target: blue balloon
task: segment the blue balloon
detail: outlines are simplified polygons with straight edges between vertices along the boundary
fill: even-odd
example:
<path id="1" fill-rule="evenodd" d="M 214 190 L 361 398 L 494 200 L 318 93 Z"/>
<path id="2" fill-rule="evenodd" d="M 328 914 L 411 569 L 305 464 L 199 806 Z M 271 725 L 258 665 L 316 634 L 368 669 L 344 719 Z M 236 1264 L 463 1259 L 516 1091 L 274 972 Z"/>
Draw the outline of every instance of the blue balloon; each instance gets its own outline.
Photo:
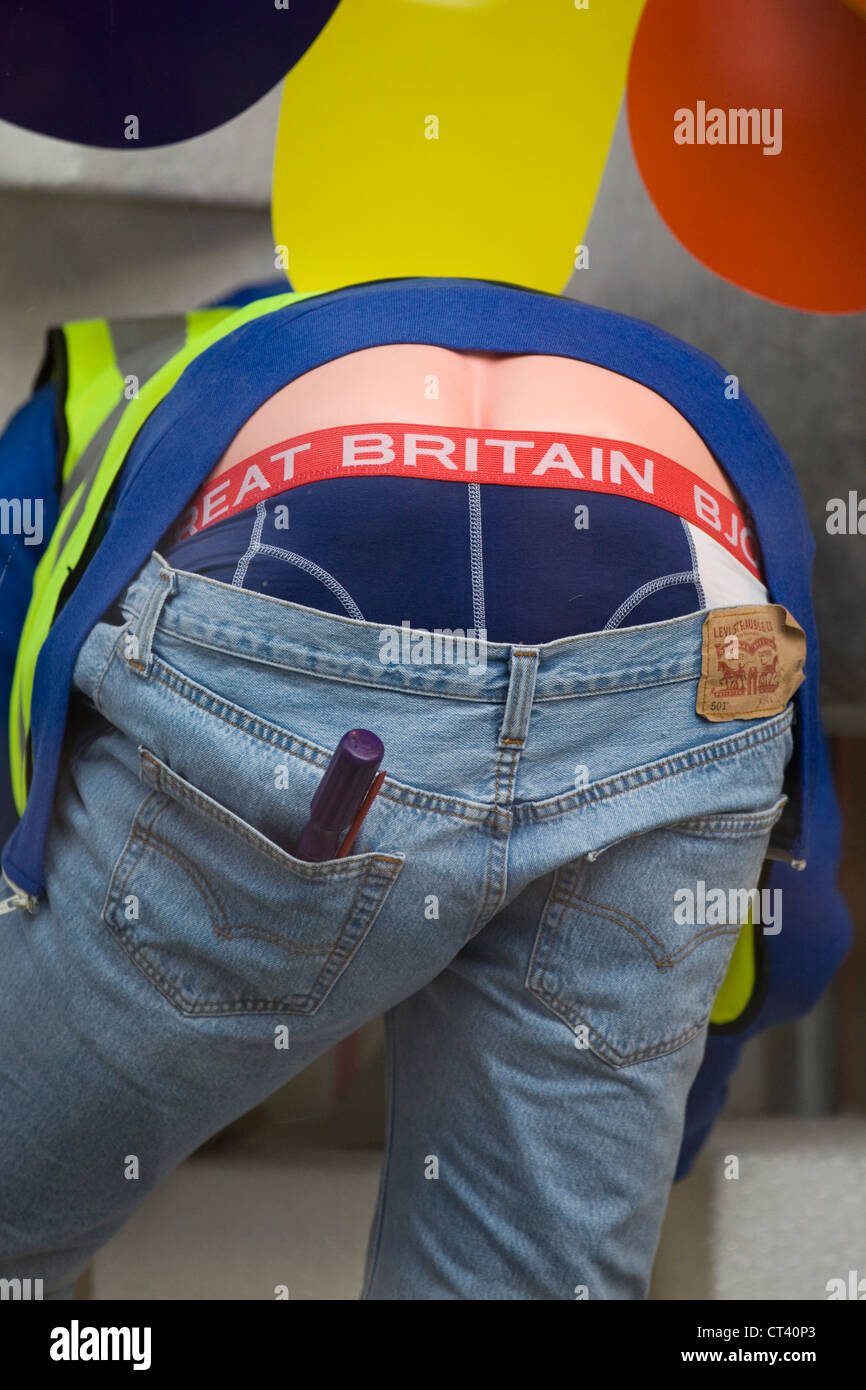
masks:
<path id="1" fill-rule="evenodd" d="M 25 129 L 90 146 L 131 149 L 166 145 L 203 134 L 244 111 L 280 81 L 306 51 L 336 9 L 339 0 L 226 0 L 42 0 L 37 4 L 5 4 L 0 19 L 0 117 Z"/>

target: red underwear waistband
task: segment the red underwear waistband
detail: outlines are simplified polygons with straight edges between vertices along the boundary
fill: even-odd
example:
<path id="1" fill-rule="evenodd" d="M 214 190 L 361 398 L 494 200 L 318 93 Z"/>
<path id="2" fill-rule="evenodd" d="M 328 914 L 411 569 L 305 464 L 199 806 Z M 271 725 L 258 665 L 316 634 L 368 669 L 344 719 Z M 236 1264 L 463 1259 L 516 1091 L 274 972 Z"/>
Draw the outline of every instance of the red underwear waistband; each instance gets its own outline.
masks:
<path id="1" fill-rule="evenodd" d="M 307 483 L 345 477 L 397 476 L 446 481 L 555 488 L 620 495 L 652 504 L 694 524 L 722 545 L 756 576 L 761 578 L 755 534 L 738 507 L 722 493 L 664 454 L 628 442 L 559 431 L 487 431 L 450 426 L 439 429 L 400 423 L 376 423 L 314 430 L 270 446 L 232 466 L 198 491 L 178 523 L 177 542 L 271 497 Z"/>

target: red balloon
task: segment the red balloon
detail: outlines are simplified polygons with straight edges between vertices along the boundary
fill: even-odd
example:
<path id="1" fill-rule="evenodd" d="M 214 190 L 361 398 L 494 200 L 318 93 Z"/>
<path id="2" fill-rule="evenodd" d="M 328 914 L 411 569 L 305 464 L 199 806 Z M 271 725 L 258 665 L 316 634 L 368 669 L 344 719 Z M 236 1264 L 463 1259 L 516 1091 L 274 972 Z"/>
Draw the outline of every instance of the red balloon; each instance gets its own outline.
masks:
<path id="1" fill-rule="evenodd" d="M 814 312 L 841 313 L 866 309 L 866 256 L 862 253 L 866 220 L 866 24 L 840 0 L 727 0 L 724 5 L 702 0 L 647 0 L 633 46 L 627 89 L 628 118 L 637 165 L 655 207 L 675 236 L 708 268 L 744 289 L 780 304 Z"/>

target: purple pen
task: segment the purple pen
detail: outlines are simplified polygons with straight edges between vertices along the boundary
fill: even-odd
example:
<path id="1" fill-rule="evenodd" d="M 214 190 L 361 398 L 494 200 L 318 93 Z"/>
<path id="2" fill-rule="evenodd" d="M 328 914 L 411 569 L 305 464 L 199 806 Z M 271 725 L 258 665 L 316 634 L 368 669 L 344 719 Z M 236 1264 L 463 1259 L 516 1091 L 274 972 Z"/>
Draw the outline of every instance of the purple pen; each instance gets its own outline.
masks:
<path id="1" fill-rule="evenodd" d="M 337 857 L 340 840 L 353 821 L 366 796 L 384 755 L 383 742 L 369 730 L 355 728 L 343 735 L 312 798 L 309 819 L 300 834 L 294 853 L 297 858 L 314 862 Z"/>

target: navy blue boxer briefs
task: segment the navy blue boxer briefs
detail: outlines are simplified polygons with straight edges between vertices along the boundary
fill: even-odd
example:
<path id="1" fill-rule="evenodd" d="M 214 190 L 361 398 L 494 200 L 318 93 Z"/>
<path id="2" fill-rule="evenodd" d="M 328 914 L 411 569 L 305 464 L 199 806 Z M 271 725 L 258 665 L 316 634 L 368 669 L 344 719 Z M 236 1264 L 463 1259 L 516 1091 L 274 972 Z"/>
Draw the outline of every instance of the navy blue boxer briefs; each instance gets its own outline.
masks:
<path id="1" fill-rule="evenodd" d="M 707 608 L 768 601 L 764 586 L 720 544 L 687 520 L 650 503 L 623 496 L 579 490 L 388 477 L 325 479 L 287 489 L 176 543 L 168 533 L 159 551 L 173 566 L 320 610 L 390 626 L 471 631 L 492 642 L 542 643 L 585 632 L 657 622 Z"/>

